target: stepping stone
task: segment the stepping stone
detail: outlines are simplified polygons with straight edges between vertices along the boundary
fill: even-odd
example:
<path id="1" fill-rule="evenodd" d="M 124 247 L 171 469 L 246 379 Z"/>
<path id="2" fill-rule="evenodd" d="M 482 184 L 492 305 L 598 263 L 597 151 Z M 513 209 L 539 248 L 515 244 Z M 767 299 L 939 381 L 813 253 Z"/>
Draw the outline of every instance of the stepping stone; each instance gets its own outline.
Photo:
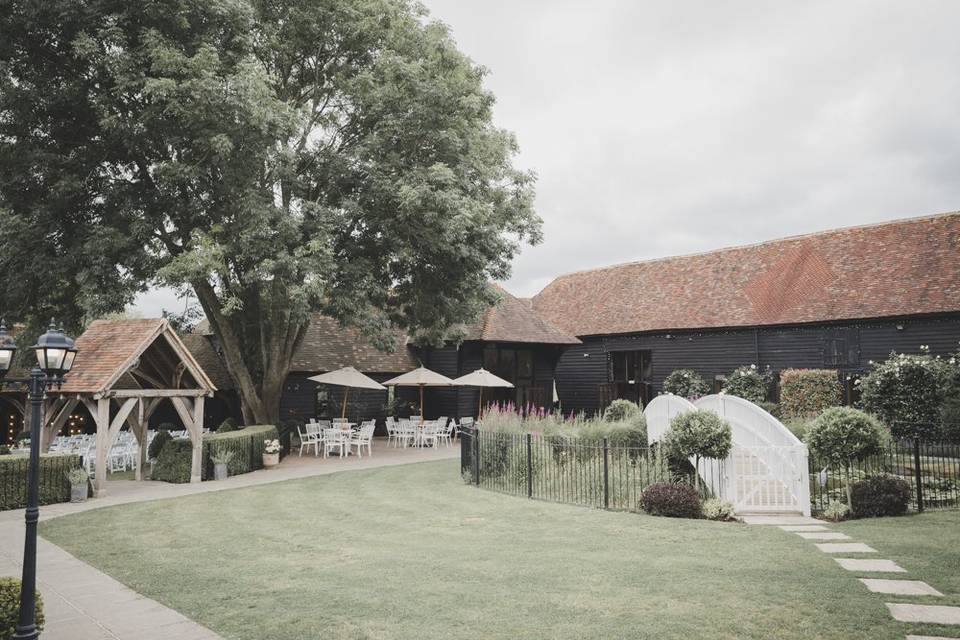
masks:
<path id="1" fill-rule="evenodd" d="M 826 553 L 876 553 L 876 550 L 863 543 L 824 543 L 815 545 L 817 548 Z"/>
<path id="2" fill-rule="evenodd" d="M 849 540 L 851 536 L 838 532 L 828 532 L 798 532 L 798 535 L 802 538 L 810 540 Z"/>
<path id="3" fill-rule="evenodd" d="M 842 567 L 850 571 L 859 572 L 877 572 L 900 573 L 908 572 L 893 561 L 882 559 L 860 559 L 834 558 Z"/>
<path id="4" fill-rule="evenodd" d="M 911 635 L 906 636 L 906 640 L 956 640 L 956 638 L 952 638 L 937 636 L 927 636 Z"/>
<path id="5" fill-rule="evenodd" d="M 746 524 L 769 525 L 783 526 L 788 525 L 824 525 L 824 521 L 801 515 L 742 515 L 741 520 Z"/>
<path id="6" fill-rule="evenodd" d="M 782 525 L 778 527 L 784 531 L 793 532 L 823 532 L 828 531 L 827 527 L 820 525 Z"/>
<path id="7" fill-rule="evenodd" d="M 885 603 L 894 619 L 904 622 L 910 622 L 936 624 L 960 625 L 960 607 L 955 606 L 925 605 L 893 603 Z"/>
<path id="8" fill-rule="evenodd" d="M 876 593 L 912 596 L 943 596 L 943 594 L 923 581 L 909 580 L 874 579 L 860 578 L 860 581 L 865 584 L 870 591 Z"/>

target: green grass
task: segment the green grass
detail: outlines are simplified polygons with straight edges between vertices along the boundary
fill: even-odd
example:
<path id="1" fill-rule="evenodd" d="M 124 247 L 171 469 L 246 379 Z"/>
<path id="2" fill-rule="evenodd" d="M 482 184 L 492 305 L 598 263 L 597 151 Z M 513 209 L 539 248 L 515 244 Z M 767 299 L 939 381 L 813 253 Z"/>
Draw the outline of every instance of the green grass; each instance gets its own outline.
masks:
<path id="1" fill-rule="evenodd" d="M 457 461 L 445 461 L 343 473 L 256 487 L 101 509 L 41 523 L 41 534 L 137 590 L 176 609 L 229 638 L 253 640 L 335 638 L 510 638 L 839 638 L 902 639 L 907 632 L 945 635 L 941 629 L 892 622 L 879 595 L 869 593 L 852 575 L 800 537 L 774 528 L 667 519 L 537 502 L 476 489 L 461 483 Z M 958 594 L 960 585 L 946 574 L 960 563 L 960 521 L 956 512 L 839 525 L 903 564 L 917 578 Z"/>

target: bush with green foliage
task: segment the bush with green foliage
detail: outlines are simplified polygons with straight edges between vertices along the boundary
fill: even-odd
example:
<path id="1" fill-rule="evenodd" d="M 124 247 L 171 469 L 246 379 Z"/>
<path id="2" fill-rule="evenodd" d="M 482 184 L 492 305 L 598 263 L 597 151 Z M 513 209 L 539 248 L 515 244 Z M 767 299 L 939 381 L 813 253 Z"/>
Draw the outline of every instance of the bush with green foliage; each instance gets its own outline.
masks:
<path id="1" fill-rule="evenodd" d="M 772 416 L 778 418 L 780 417 L 780 407 L 777 403 L 769 401 L 762 401 L 764 402 L 754 403 Z"/>
<path id="2" fill-rule="evenodd" d="M 697 490 L 686 484 L 660 482 L 649 486 L 642 492 L 639 505 L 642 510 L 650 515 L 659 516 L 685 518 L 702 518 L 702 507 Z"/>
<path id="3" fill-rule="evenodd" d="M 0 455 L 9 455 L 11 452 L 9 446 L 5 445 L 0 445 Z"/>
<path id="4" fill-rule="evenodd" d="M 160 429 L 150 442 L 148 449 L 148 458 L 151 460 L 156 460 L 159 456 L 160 452 L 168 441 L 173 439 L 168 430 Z"/>
<path id="5" fill-rule="evenodd" d="M 825 408 L 842 405 L 842 390 L 836 370 L 810 369 L 787 369 L 780 372 L 780 410 L 784 418 L 806 418 L 818 416 Z"/>
<path id="6" fill-rule="evenodd" d="M 941 418 L 943 426 L 941 436 L 945 440 L 955 443 L 960 443 L 960 352 L 948 359 L 948 363 L 951 367 L 952 371 L 948 381 L 944 402 L 941 413 Z"/>
<path id="7" fill-rule="evenodd" d="M 626 420 L 643 411 L 638 404 L 625 399 L 615 399 L 607 406 L 603 413 L 603 419 L 608 422 L 616 422 Z"/>
<path id="8" fill-rule="evenodd" d="M 663 386 L 664 392 L 690 399 L 700 397 L 708 394 L 711 389 L 709 383 L 694 370 L 690 369 L 677 369 L 672 372 L 664 379 Z"/>
<path id="9" fill-rule="evenodd" d="M 946 401 L 955 367 L 947 360 L 930 355 L 927 348 L 922 346 L 920 355 L 898 354 L 892 353 L 886 361 L 874 364 L 871 372 L 858 382 L 861 393 L 860 403 L 863 409 L 876 416 L 888 426 L 895 437 L 939 437 L 943 408 Z"/>
<path id="10" fill-rule="evenodd" d="M 177 424 L 170 422 L 162 422 L 158 427 L 158 431 L 177 431 L 181 429 Z"/>
<path id="11" fill-rule="evenodd" d="M 171 438 L 164 443 L 151 469 L 151 480 L 161 481 L 173 483 L 187 483 L 191 481 L 192 458 L 193 445 L 189 438 Z"/>
<path id="12" fill-rule="evenodd" d="M 853 499 L 852 512 L 854 517 L 858 518 L 871 517 L 898 516 L 906 513 L 912 496 L 911 485 L 905 480 L 897 476 L 881 473 L 853 483 L 851 491 Z"/>
<path id="13" fill-rule="evenodd" d="M 732 372 L 724 382 L 723 391 L 727 394 L 742 398 L 754 403 L 760 403 L 766 400 L 772 380 L 772 373 L 759 371 L 755 365 L 740 366 Z"/>
<path id="14" fill-rule="evenodd" d="M 830 500 L 823 511 L 822 516 L 828 520 L 834 522 L 838 522 L 844 520 L 848 515 L 851 509 L 846 504 L 838 500 Z"/>
<path id="15" fill-rule="evenodd" d="M 71 470 L 82 467 L 80 456 L 73 454 L 40 454 L 38 495 L 40 505 L 70 502 L 70 486 L 66 476 Z M 27 499 L 27 477 L 29 466 L 29 457 L 25 453 L 0 457 L 0 510 L 18 509 L 26 507 Z"/>
<path id="16" fill-rule="evenodd" d="M 785 419 L 781 422 L 800 440 L 803 441 L 810 427 L 813 423 L 815 419 L 807 418 L 792 418 L 790 419 Z"/>
<path id="17" fill-rule="evenodd" d="M 19 616 L 19 608 L 20 596 L 22 588 L 20 579 L 12 577 L 0 577 L 0 640 L 10 640 L 14 635 Z M 45 622 L 42 599 L 40 593 L 35 592 L 35 623 L 38 630 L 42 630 Z"/>
<path id="18" fill-rule="evenodd" d="M 703 517 L 710 520 L 719 521 L 732 521 L 736 519 L 734 515 L 734 506 L 731 502 L 713 498 L 703 501 L 702 507 Z"/>
<path id="19" fill-rule="evenodd" d="M 230 476 L 244 474 L 262 468 L 262 457 L 265 440 L 275 440 L 279 438 L 277 428 L 272 425 L 251 425 L 238 430 L 207 435 L 203 438 L 202 469 L 202 479 L 213 478 L 213 462 L 211 458 L 211 450 L 220 453 L 233 452 L 233 457 L 228 463 L 228 472 Z"/>
<path id="20" fill-rule="evenodd" d="M 815 456 L 834 465 L 843 467 L 849 475 L 854 463 L 859 460 L 882 451 L 888 440 L 886 431 L 877 419 L 862 411 L 848 407 L 834 407 L 826 410 L 813 422 L 806 434 L 805 442 Z M 846 486 L 848 505 L 853 507 L 850 482 Z"/>
<path id="21" fill-rule="evenodd" d="M 699 470 L 699 461 L 703 458 L 725 459 L 729 454 L 732 447 L 732 430 L 730 424 L 714 412 L 700 409 L 676 415 L 671 421 L 663 440 L 664 445 L 671 456 L 681 458 L 694 458 L 694 468 Z M 699 474 L 695 474 L 695 486 L 699 489 Z"/>
<path id="22" fill-rule="evenodd" d="M 215 432 L 219 433 L 225 433 L 237 430 L 241 428 L 233 417 L 228 417 L 223 420 Z"/>

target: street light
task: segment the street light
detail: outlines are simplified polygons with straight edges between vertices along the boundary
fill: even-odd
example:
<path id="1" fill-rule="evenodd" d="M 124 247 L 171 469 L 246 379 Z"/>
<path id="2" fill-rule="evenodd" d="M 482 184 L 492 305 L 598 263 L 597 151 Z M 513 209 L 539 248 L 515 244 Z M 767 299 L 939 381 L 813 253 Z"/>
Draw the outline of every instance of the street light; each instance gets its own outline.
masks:
<path id="1" fill-rule="evenodd" d="M 5 378 L 14 361 L 17 349 L 16 343 L 7 332 L 5 324 L 0 320 L 0 385 L 26 385 L 31 409 L 29 467 L 27 485 L 27 501 L 23 567 L 18 622 L 12 638 L 22 640 L 39 638 L 35 617 L 36 552 L 37 542 L 39 459 L 43 403 L 44 396 L 47 389 L 62 384 L 64 375 L 72 368 L 77 351 L 73 341 L 51 320 L 50 326 L 33 347 L 38 365 L 32 368 L 29 379 Z"/>

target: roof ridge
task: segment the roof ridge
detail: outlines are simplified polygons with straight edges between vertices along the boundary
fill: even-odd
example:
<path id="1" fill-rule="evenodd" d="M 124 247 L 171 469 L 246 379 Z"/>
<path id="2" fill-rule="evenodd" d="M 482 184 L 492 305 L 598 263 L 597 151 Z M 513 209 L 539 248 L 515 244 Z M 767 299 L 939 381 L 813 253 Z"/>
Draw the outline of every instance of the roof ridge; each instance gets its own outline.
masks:
<path id="1" fill-rule="evenodd" d="M 840 227 L 781 237 L 750 243 L 738 245 L 731 245 L 702 251 L 629 261 L 607 265 L 571 271 L 557 275 L 538 292 L 531 297 L 532 302 L 548 288 L 560 279 L 583 274 L 594 273 L 638 265 L 704 256 L 736 250 L 753 248 L 783 242 L 794 241 L 814 237 L 898 224 L 909 224 L 916 223 L 953 216 L 960 216 L 960 210 L 910 217 L 899 218 L 885 221 Z"/>

